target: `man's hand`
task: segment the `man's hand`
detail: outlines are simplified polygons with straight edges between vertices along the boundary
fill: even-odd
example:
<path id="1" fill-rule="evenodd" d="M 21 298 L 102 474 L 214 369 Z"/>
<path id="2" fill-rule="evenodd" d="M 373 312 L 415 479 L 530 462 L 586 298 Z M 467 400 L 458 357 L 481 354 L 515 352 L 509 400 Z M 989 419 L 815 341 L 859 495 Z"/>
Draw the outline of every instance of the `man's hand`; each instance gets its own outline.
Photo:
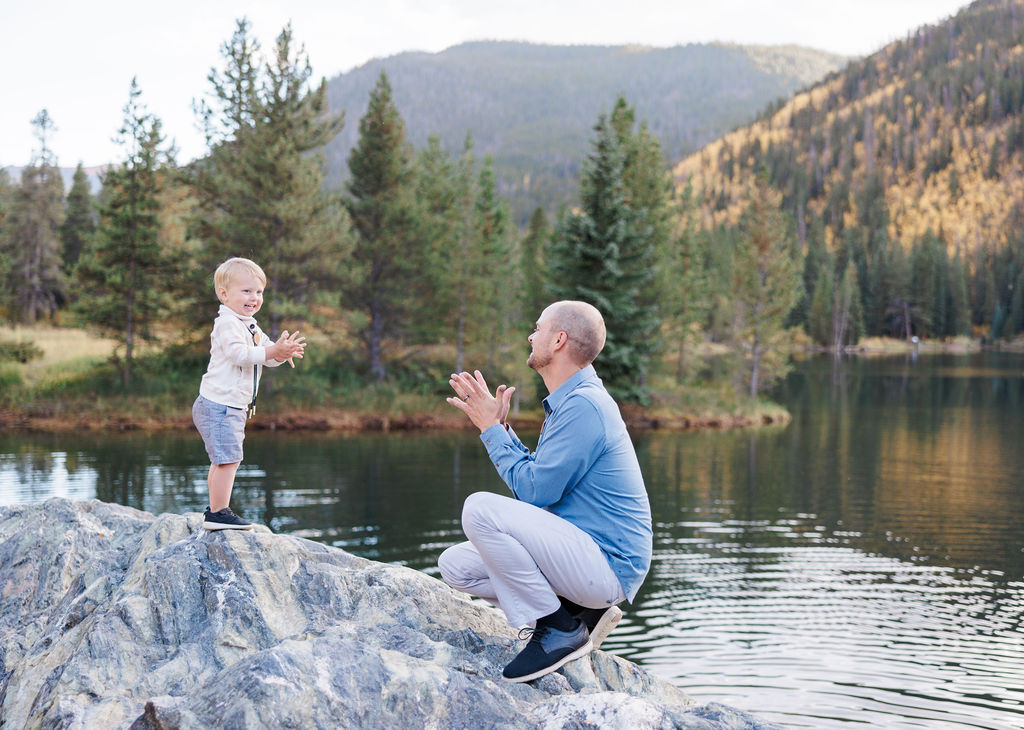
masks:
<path id="1" fill-rule="evenodd" d="M 299 337 L 299 331 L 290 334 L 285 329 L 276 343 L 266 348 L 266 352 L 267 358 L 277 360 L 281 362 L 288 361 L 292 368 L 296 367 L 292 358 L 296 357 L 301 359 L 304 355 L 305 341 L 305 337 Z"/>
<path id="2" fill-rule="evenodd" d="M 448 397 L 446 401 L 464 412 L 482 433 L 493 425 L 505 425 L 511 398 L 516 388 L 499 385 L 492 397 L 484 379 L 479 370 L 475 370 L 473 375 L 466 372 L 451 375 L 449 383 L 458 397 Z"/>

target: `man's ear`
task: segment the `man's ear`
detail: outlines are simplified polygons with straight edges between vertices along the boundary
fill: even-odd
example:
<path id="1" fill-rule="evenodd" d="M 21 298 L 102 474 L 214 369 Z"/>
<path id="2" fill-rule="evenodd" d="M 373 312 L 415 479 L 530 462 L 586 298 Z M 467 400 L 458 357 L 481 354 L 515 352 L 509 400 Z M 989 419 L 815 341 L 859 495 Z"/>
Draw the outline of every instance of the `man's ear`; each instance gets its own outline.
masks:
<path id="1" fill-rule="evenodd" d="M 564 331 L 559 331 L 556 336 L 556 341 L 553 348 L 556 351 L 561 349 L 565 347 L 569 340 L 568 334 Z"/>

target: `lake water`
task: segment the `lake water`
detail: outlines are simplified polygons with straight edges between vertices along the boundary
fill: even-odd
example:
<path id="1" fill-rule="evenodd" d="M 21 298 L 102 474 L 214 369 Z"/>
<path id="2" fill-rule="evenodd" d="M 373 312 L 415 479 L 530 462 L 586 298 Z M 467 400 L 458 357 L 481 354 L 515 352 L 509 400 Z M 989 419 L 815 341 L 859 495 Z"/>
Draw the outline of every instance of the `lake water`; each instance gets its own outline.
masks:
<path id="1" fill-rule="evenodd" d="M 635 439 L 650 494 L 655 527 L 655 561 L 643 589 L 603 648 L 642 664 L 703 702 L 722 701 L 791 728 L 1024 728 L 1024 356 L 983 352 L 979 355 L 860 358 L 835 364 L 826 357 L 802 361 L 779 394 L 795 417 L 787 427 L 731 432 L 637 433 Z M 345 435 L 250 433 L 232 501 L 237 511 L 278 531 L 321 541 L 376 560 L 400 563 L 437 575 L 436 558 L 445 547 L 464 539 L 457 520 L 466 495 L 480 489 L 504 492 L 476 436 L 471 433 Z M 40 501 L 55 495 L 123 503 L 155 513 L 197 511 L 206 506 L 206 456 L 197 435 L 52 435 L 0 433 L 0 505 Z"/>

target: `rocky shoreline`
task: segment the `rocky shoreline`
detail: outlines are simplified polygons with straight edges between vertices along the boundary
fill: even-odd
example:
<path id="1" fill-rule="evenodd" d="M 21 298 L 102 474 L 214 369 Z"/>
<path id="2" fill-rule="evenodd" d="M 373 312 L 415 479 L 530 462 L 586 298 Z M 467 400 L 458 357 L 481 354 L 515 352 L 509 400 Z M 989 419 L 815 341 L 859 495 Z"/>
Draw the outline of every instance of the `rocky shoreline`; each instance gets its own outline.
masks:
<path id="1" fill-rule="evenodd" d="M 709 730 L 774 728 L 751 715 L 717 704 L 702 704 L 632 663 L 599 651 L 535 682 L 519 685 L 499 681 L 500 670 L 520 646 L 498 610 L 460 594 L 421 572 L 356 557 L 342 550 L 258 527 L 251 532 L 208 533 L 200 528 L 201 515 L 153 515 L 120 505 L 55 498 L 40 504 L 0 508 L 0 728 L 310 728 L 698 728 Z"/>

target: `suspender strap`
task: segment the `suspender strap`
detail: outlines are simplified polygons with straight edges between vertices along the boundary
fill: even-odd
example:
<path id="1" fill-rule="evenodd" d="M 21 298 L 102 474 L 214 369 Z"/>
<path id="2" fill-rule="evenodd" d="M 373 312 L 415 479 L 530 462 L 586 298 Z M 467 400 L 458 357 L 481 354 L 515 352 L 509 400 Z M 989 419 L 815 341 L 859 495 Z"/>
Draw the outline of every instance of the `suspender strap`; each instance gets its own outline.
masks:
<path id="1" fill-rule="evenodd" d="M 255 413 L 255 404 L 257 395 L 258 379 L 258 365 L 253 364 L 253 380 L 252 399 L 247 409 L 248 417 L 252 417 Z M 253 339 L 254 345 L 259 345 L 259 334 L 256 330 L 256 323 L 249 323 L 249 329 Z"/>

